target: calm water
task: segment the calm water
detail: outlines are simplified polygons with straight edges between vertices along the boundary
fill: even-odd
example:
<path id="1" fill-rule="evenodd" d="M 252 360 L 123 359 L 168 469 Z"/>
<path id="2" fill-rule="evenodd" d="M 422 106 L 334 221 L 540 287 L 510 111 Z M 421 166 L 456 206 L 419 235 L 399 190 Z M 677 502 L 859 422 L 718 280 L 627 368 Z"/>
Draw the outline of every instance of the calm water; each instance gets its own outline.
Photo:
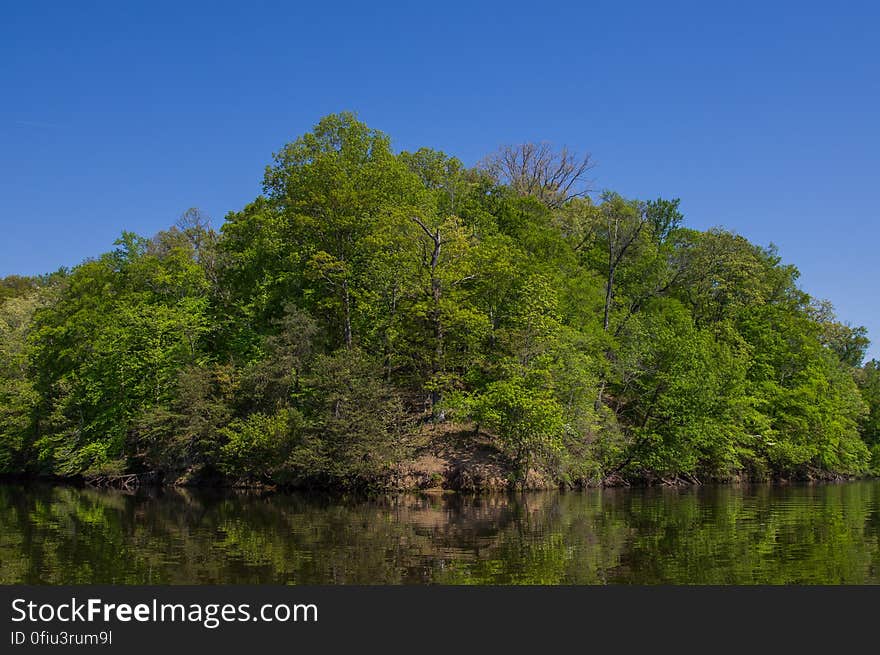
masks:
<path id="1" fill-rule="evenodd" d="M 731 583 L 880 583 L 880 481 L 831 485 L 780 487 L 717 486 L 693 489 L 603 490 L 475 497 L 406 495 L 367 501 L 297 495 L 224 494 L 182 491 L 135 495 L 66 487 L 0 485 L 0 583 L 140 583 L 341 583 L 350 584 L 427 583 L 476 584 Z"/>

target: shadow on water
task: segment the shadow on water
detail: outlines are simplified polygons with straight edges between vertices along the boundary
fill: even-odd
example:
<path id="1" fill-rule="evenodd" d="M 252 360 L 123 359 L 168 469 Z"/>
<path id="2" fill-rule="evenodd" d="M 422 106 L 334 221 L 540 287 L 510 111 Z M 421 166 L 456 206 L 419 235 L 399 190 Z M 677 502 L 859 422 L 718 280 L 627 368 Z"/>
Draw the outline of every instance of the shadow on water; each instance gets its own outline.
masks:
<path id="1" fill-rule="evenodd" d="M 657 583 L 695 584 L 880 583 L 880 481 L 832 485 L 800 486 L 712 486 L 684 489 L 618 489 L 469 497 L 460 495 L 398 495 L 369 500 L 294 494 L 261 494 L 182 490 L 132 494 L 59 486 L 0 485 L 0 583 L 60 584 L 83 583 L 173 584 L 223 583 L 360 584 L 436 583 L 455 584 L 554 584 Z"/>

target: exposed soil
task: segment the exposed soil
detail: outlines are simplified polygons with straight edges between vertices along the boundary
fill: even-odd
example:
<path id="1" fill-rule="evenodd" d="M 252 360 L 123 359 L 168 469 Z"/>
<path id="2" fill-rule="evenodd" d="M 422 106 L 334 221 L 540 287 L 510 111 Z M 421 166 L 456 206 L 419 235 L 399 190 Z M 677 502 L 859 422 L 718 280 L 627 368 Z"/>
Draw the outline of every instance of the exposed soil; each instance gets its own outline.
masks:
<path id="1" fill-rule="evenodd" d="M 506 459 L 491 442 L 487 435 L 475 432 L 472 426 L 450 423 L 443 423 L 438 425 L 428 424 L 422 427 L 416 435 L 416 450 L 413 457 L 398 464 L 391 480 L 391 487 L 400 490 L 427 489 L 465 491 L 470 492 L 508 490 L 514 486 L 512 471 Z M 557 486 L 554 482 L 536 471 L 529 471 L 524 487 L 528 489 L 545 489 Z"/>

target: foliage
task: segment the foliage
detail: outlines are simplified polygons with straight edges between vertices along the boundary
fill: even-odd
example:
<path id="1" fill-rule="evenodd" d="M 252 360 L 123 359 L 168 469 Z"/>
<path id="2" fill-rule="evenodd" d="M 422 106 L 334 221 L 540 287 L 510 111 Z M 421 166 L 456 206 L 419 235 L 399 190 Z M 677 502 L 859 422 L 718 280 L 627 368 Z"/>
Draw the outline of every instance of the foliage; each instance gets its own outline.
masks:
<path id="1" fill-rule="evenodd" d="M 847 475 L 880 472 L 880 375 L 877 361 L 862 365 L 868 344 L 865 328 L 839 323 L 829 302 L 813 299 L 797 286 L 798 270 L 782 262 L 774 246 L 761 247 L 728 230 L 686 228 L 678 199 L 629 199 L 613 192 L 587 195 L 590 160 L 543 144 L 504 148 L 476 168 L 429 147 L 395 154 L 389 137 L 346 113 L 330 115 L 276 153 L 263 178 L 263 196 L 228 216 L 218 232 L 198 209 L 189 209 L 173 227 L 148 239 L 125 231 L 112 251 L 69 270 L 34 278 L 11 276 L 0 280 L 0 471 L 91 475 L 155 471 L 170 481 L 218 472 L 229 481 L 347 486 L 381 484 L 415 448 L 418 424 L 465 420 L 510 461 L 511 477 L 521 482 L 534 470 L 561 484 L 587 484 L 609 478 L 686 480 Z"/>
<path id="2" fill-rule="evenodd" d="M 561 407 L 548 392 L 538 389 L 529 389 L 522 379 L 514 378 L 491 383 L 487 388 L 474 402 L 473 414 L 476 420 L 497 432 L 500 447 L 512 460 L 514 473 L 518 480 L 524 480 L 534 460 L 554 454 L 562 448 L 562 437 L 565 426 Z"/>

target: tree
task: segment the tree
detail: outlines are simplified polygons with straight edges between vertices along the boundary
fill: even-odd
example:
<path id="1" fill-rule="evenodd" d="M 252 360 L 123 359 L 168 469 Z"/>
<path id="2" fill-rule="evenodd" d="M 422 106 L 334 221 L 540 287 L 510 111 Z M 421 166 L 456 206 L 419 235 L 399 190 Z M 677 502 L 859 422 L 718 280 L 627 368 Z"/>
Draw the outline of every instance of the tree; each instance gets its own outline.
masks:
<path id="1" fill-rule="evenodd" d="M 0 279 L 0 303 L 8 299 L 29 295 L 39 288 L 40 282 L 38 278 L 28 276 L 10 275 Z"/>
<path id="2" fill-rule="evenodd" d="M 55 302 L 35 314 L 30 359 L 38 374 L 34 384 L 41 396 L 41 437 L 36 443 L 41 459 L 59 473 L 118 472 L 128 467 L 128 458 L 134 455 L 125 444 L 140 441 L 130 434 L 144 413 L 171 402 L 181 368 L 199 362 L 202 336 L 207 332 L 207 283 L 204 272 L 192 258 L 192 251 L 180 244 L 151 253 L 149 240 L 124 232 L 114 251 L 74 269 Z"/>
<path id="3" fill-rule="evenodd" d="M 829 300 L 813 301 L 808 310 L 812 319 L 818 323 L 822 329 L 820 337 L 822 344 L 834 352 L 841 362 L 850 367 L 860 367 L 864 360 L 870 341 L 867 336 L 867 329 L 861 326 L 855 327 L 837 321 L 833 306 Z"/>
<path id="4" fill-rule="evenodd" d="M 605 193 L 602 198 L 602 203 L 598 208 L 598 227 L 607 255 L 605 293 L 603 316 L 603 327 L 606 333 L 609 329 L 615 289 L 615 278 L 626 257 L 630 253 L 649 221 L 647 206 L 643 203 L 636 201 L 627 201 L 617 194 Z"/>
<path id="5" fill-rule="evenodd" d="M 302 276 L 304 300 L 321 312 L 338 331 L 345 347 L 353 348 L 356 330 L 369 312 L 358 304 L 366 299 L 366 284 L 376 252 L 376 244 L 370 239 L 379 224 L 391 214 L 394 207 L 406 206 L 418 191 L 418 179 L 392 153 L 388 136 L 369 128 L 349 112 L 325 117 L 310 132 L 284 147 L 275 157 L 275 164 L 266 170 L 264 189 L 281 214 L 280 231 L 276 238 L 296 249 L 295 274 Z"/>
<path id="6" fill-rule="evenodd" d="M 305 384 L 307 390 L 302 407 L 309 428 L 303 440 L 294 446 L 290 459 L 291 475 L 304 479 L 318 479 L 338 484 L 355 486 L 373 481 L 407 453 L 407 444 L 403 438 L 404 418 L 399 397 L 382 379 L 381 368 L 364 353 L 355 348 L 339 350 L 329 355 L 319 355 L 315 360 Z"/>
<path id="7" fill-rule="evenodd" d="M 657 242 L 662 243 L 666 241 L 680 226 L 684 218 L 683 214 L 679 211 L 680 199 L 676 198 L 671 200 L 667 200 L 662 198 L 646 202 L 646 217 L 652 228 L 652 234 Z"/>
<path id="8" fill-rule="evenodd" d="M 587 175 L 594 165 L 589 154 L 580 156 L 563 147 L 557 151 L 547 142 L 502 146 L 493 154 L 483 160 L 480 167 L 501 183 L 507 185 L 516 193 L 523 196 L 534 196 L 551 208 L 559 208 L 571 199 L 586 195 L 590 190 Z"/>
<path id="9" fill-rule="evenodd" d="M 49 302 L 46 294 L 33 291 L 26 295 L 16 296 L 0 302 L 0 472 L 11 473 L 34 469 L 33 453 L 29 452 L 34 439 L 36 412 L 40 398 L 30 374 L 28 341 L 35 312 Z"/>
<path id="10" fill-rule="evenodd" d="M 863 438 L 870 448 L 872 456 L 871 465 L 874 474 L 880 473 L 880 361 L 872 360 L 856 371 L 856 380 L 862 396 L 867 406 L 867 412 L 862 416 L 859 427 Z"/>
<path id="11" fill-rule="evenodd" d="M 237 479 L 252 482 L 271 482 L 285 479 L 289 459 L 301 435 L 303 424 L 302 416 L 294 409 L 282 409 L 271 415 L 259 413 L 250 414 L 247 418 L 234 420 L 228 426 L 221 429 L 220 434 L 225 440 L 220 452 L 220 466 L 224 473 Z"/>
<path id="12" fill-rule="evenodd" d="M 562 409 L 551 395 L 545 391 L 528 387 L 522 378 L 512 378 L 491 383 L 474 401 L 473 415 L 479 423 L 496 432 L 500 447 L 511 458 L 516 483 L 523 484 L 530 469 L 536 458 L 555 452 L 561 448 L 564 426 Z"/>

